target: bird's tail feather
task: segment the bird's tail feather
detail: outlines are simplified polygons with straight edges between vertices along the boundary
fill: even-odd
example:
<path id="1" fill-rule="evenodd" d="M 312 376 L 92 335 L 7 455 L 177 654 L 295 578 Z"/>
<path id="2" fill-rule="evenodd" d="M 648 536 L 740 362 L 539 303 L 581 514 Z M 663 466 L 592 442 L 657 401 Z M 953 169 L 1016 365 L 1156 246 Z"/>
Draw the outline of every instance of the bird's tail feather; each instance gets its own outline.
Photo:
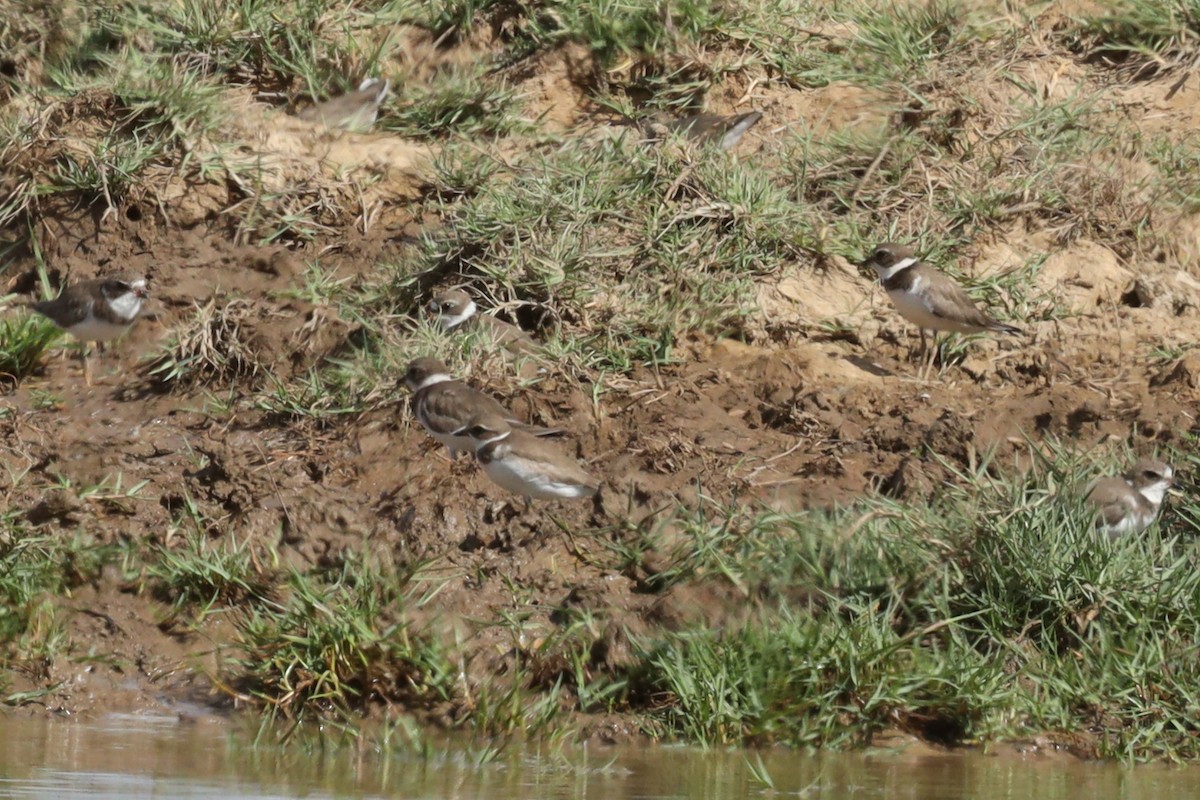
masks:
<path id="1" fill-rule="evenodd" d="M 741 115 L 724 135 L 721 145 L 721 149 L 729 149 L 733 147 L 751 127 L 761 119 L 763 115 L 761 111 L 753 111 L 748 113 Z"/>

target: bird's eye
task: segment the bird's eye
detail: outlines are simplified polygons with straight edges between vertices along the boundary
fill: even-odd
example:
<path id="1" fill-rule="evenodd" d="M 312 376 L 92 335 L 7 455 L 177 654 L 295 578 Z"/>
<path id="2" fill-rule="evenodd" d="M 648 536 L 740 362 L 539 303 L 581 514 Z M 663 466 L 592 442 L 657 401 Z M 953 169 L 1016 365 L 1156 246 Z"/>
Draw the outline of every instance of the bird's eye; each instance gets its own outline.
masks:
<path id="1" fill-rule="evenodd" d="M 441 306 L 442 310 L 449 311 L 453 310 L 454 306 L 455 305 L 453 301 L 444 301 Z"/>
<path id="2" fill-rule="evenodd" d="M 1142 475 L 1147 478 L 1152 480 L 1156 480 L 1161 477 L 1158 473 L 1152 470 L 1145 470 Z"/>
<path id="3" fill-rule="evenodd" d="M 874 252 L 872 256 L 872 260 L 882 261 L 887 259 L 888 253 L 886 250 L 880 249 Z"/>

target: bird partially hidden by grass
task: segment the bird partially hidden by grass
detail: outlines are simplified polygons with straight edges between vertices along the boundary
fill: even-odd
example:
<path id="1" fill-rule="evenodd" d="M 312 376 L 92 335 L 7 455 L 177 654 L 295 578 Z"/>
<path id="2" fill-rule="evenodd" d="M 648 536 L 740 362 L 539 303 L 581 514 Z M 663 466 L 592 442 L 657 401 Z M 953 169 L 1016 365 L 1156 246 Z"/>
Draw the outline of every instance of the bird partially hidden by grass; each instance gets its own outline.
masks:
<path id="1" fill-rule="evenodd" d="M 359 133 L 369 131 L 377 120 L 379 107 L 387 96 L 391 84 L 388 80 L 370 77 L 363 80 L 358 89 L 315 104 L 302 110 L 295 115 L 299 118 L 311 122 L 316 122 L 331 130 L 345 130 Z"/>
<path id="2" fill-rule="evenodd" d="M 107 342 L 119 337 L 129 330 L 141 313 L 148 294 L 146 279 L 113 276 L 78 282 L 68 286 L 54 299 L 33 302 L 28 305 L 32 310 L 48 318 L 58 327 L 84 344 L 82 354 L 85 383 L 91 386 L 91 374 L 87 348 L 88 342 L 96 342 L 99 349 Z"/>
<path id="3" fill-rule="evenodd" d="M 1096 513 L 1096 529 L 1113 539 L 1129 533 L 1140 533 L 1152 524 L 1159 514 L 1167 492 L 1175 485 L 1173 467 L 1158 460 L 1144 458 L 1137 461 L 1123 475 L 1096 479 L 1085 488 L 1084 497 Z"/>
<path id="4" fill-rule="evenodd" d="M 455 288 L 441 291 L 435 294 L 428 303 L 427 309 L 435 318 L 439 326 L 445 331 L 464 331 L 477 329 L 482 331 L 496 344 L 515 354 L 532 354 L 537 352 L 538 346 L 529 335 L 519 327 L 491 315 L 479 313 L 477 304 L 465 290 Z"/>
<path id="5" fill-rule="evenodd" d="M 674 119 L 661 112 L 655 112 L 644 117 L 639 121 L 642 131 L 649 141 L 660 141 L 673 134 L 679 134 L 699 145 L 713 145 L 722 150 L 730 150 L 736 146 L 747 131 L 763 117 L 762 112 L 753 111 L 735 115 L 697 114 Z"/>

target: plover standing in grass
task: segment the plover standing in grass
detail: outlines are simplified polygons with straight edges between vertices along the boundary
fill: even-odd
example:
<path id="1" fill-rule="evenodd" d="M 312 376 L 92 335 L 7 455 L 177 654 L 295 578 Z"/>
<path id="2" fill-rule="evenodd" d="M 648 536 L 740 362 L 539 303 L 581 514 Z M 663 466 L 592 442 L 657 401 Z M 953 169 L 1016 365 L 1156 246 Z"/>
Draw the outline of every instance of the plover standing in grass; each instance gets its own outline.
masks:
<path id="1" fill-rule="evenodd" d="M 925 331 L 933 331 L 935 356 L 937 347 L 937 334 L 941 332 L 974 333 L 988 331 L 1019 335 L 1023 333 L 1019 328 L 997 321 L 980 310 L 972 299 L 959 284 L 930 265 L 920 261 L 909 246 L 892 243 L 882 243 L 861 264 L 875 268 L 885 291 L 902 317 L 920 328 L 922 353 L 926 348 Z M 931 355 L 929 363 L 931 368 L 933 359 Z"/>
<path id="2" fill-rule="evenodd" d="M 673 133 L 682 134 L 698 144 L 705 145 L 715 145 L 722 150 L 729 150 L 736 146 L 745 133 L 763 117 L 762 112 L 752 111 L 746 113 L 728 116 L 711 114 L 699 114 L 677 119 L 672 119 L 661 113 L 651 114 L 642 120 L 643 133 L 652 141 L 658 141 Z"/>
<path id="3" fill-rule="evenodd" d="M 1113 538 L 1129 533 L 1139 533 L 1147 528 L 1158 515 L 1167 492 L 1174 484 L 1174 470 L 1169 464 L 1151 459 L 1140 459 L 1122 476 L 1101 478 L 1094 481 L 1085 489 L 1084 498 L 1095 508 L 1097 529 Z"/>
<path id="4" fill-rule="evenodd" d="M 477 305 L 468 293 L 461 289 L 448 289 L 435 294 L 427 305 L 429 312 L 434 314 L 439 325 L 445 331 L 463 331 L 475 328 L 485 331 L 496 344 L 504 347 L 512 352 L 530 354 L 537 350 L 536 344 L 521 328 L 490 315 L 479 313 Z"/>
<path id="5" fill-rule="evenodd" d="M 117 338 L 130 328 L 141 312 L 148 294 L 146 279 L 114 276 L 83 281 L 65 287 L 58 297 L 51 300 L 37 301 L 30 304 L 31 309 L 48 318 L 58 327 L 83 343 L 95 342 L 99 345 Z M 85 383 L 91 384 L 90 366 L 85 348 L 83 352 Z"/>
<path id="6" fill-rule="evenodd" d="M 533 499 L 556 500 L 588 498 L 596 494 L 600 483 L 579 465 L 573 457 L 557 448 L 554 444 L 511 425 L 502 417 L 494 414 L 486 414 L 472 420 L 467 432 L 475 442 L 475 456 L 491 480 L 503 488 L 523 496 L 527 511 Z"/>
<path id="7" fill-rule="evenodd" d="M 491 415 L 533 436 L 547 436 L 561 434 L 562 430 L 529 425 L 518 419 L 494 398 L 452 378 L 446 365 L 437 359 L 426 357 L 411 361 L 403 380 L 413 393 L 411 404 L 414 416 L 431 436 L 448 448 L 451 460 L 456 459 L 459 451 L 473 451 L 476 441 L 466 433 L 473 418 Z"/>
<path id="8" fill-rule="evenodd" d="M 298 112 L 296 116 L 301 119 L 320 123 L 329 129 L 342 129 L 354 132 L 366 132 L 371 128 L 377 119 L 379 107 L 388 94 L 390 84 L 388 80 L 377 78 L 365 78 L 357 89 L 315 104 Z"/>

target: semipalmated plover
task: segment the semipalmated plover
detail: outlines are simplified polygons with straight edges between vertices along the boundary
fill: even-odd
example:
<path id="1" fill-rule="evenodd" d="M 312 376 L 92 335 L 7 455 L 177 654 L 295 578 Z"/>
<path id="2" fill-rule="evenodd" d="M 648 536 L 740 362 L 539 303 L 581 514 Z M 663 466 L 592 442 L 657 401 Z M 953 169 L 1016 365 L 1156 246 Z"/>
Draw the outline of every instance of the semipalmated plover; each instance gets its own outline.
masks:
<path id="1" fill-rule="evenodd" d="M 478 329 L 485 331 L 495 343 L 513 352 L 529 354 L 536 351 L 537 346 L 524 330 L 516 326 L 490 315 L 479 313 L 477 305 L 468 293 L 461 289 L 448 289 L 435 294 L 428 304 L 428 311 L 435 315 L 439 325 L 444 331 Z"/>
<path id="2" fill-rule="evenodd" d="M 467 431 L 475 443 L 476 459 L 496 485 L 524 496 L 527 510 L 533 499 L 557 500 L 585 498 L 595 495 L 599 488 L 599 482 L 582 468 L 573 457 L 559 449 L 552 443 L 512 426 L 502 417 L 492 414 L 486 414 L 472 420 Z"/>
<path id="3" fill-rule="evenodd" d="M 878 246 L 861 265 L 874 267 L 884 289 L 900 315 L 920 329 L 922 352 L 926 347 L 925 330 L 934 331 L 935 354 L 938 332 L 975 333 L 989 331 L 1011 334 L 1023 334 L 1020 329 L 998 321 L 979 310 L 972 299 L 959 284 L 930 265 L 920 261 L 911 247 L 894 243 L 883 243 Z"/>
<path id="4" fill-rule="evenodd" d="M 660 140 L 673 133 L 681 134 L 700 145 L 715 145 L 722 150 L 728 150 L 736 146 L 744 134 L 763 117 L 762 112 L 753 111 L 729 116 L 710 114 L 699 114 L 677 119 L 672 119 L 661 113 L 650 115 L 643 120 L 643 131 L 650 140 Z"/>
<path id="5" fill-rule="evenodd" d="M 79 282 L 65 287 L 57 298 L 50 300 L 38 301 L 28 304 L 31 309 L 48 318 L 58 327 L 85 344 L 92 341 L 101 344 L 119 337 L 130 328 L 141 312 L 148 294 L 146 279 L 113 276 Z M 90 386 L 90 367 L 85 349 L 83 354 L 85 379 Z"/>
<path id="6" fill-rule="evenodd" d="M 298 112 L 296 116 L 307 121 L 318 122 L 330 129 L 342 129 L 354 132 L 364 132 L 369 130 L 376 121 L 379 107 L 388 94 L 390 84 L 388 80 L 377 78 L 365 78 L 356 90 L 315 104 Z"/>
<path id="7" fill-rule="evenodd" d="M 1140 459 L 1123 476 L 1101 478 L 1094 481 L 1085 489 L 1084 498 L 1094 507 L 1096 515 L 1096 528 L 1113 539 L 1127 533 L 1139 533 L 1148 527 L 1157 517 L 1167 492 L 1174 484 L 1174 469 L 1169 465 L 1160 461 L 1149 459 Z"/>
<path id="8" fill-rule="evenodd" d="M 403 379 L 413 393 L 411 404 L 414 416 L 430 435 L 449 448 L 451 460 L 456 459 L 459 451 L 473 451 L 476 442 L 466 433 L 471 422 L 476 417 L 492 415 L 534 436 L 548 436 L 561 433 L 561 429 L 529 425 L 518 419 L 494 398 L 452 378 L 449 369 L 439 359 L 424 357 L 411 362 Z"/>

